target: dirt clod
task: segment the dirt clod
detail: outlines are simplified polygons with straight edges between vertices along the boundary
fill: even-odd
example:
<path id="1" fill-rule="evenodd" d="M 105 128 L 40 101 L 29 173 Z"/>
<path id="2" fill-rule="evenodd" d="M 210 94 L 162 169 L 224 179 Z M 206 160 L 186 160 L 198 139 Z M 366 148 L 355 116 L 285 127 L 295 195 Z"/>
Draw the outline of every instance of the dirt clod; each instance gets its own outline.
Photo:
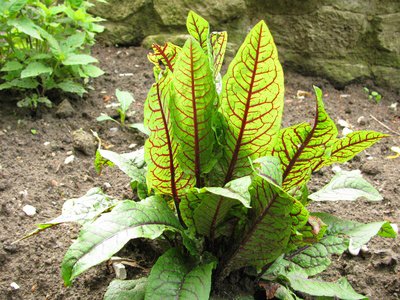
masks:
<path id="1" fill-rule="evenodd" d="M 72 106 L 68 99 L 64 99 L 59 105 L 57 108 L 56 112 L 56 116 L 61 119 L 73 117 L 75 114 L 76 113 L 74 108 Z"/>
<path id="2" fill-rule="evenodd" d="M 91 134 L 81 129 L 80 129 L 78 130 L 77 130 L 72 133 L 73 139 L 73 146 L 76 151 L 79 151 L 87 155 L 94 155 L 96 151 L 97 147 L 97 143 L 95 137 Z"/>

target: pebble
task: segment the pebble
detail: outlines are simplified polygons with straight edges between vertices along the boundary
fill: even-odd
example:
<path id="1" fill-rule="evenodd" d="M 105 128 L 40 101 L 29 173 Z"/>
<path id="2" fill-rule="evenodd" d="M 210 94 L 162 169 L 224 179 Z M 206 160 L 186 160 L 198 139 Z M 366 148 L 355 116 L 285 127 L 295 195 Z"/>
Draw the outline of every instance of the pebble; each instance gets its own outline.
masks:
<path id="1" fill-rule="evenodd" d="M 75 157 L 74 155 L 72 155 L 68 156 L 64 161 L 64 164 L 69 164 L 73 162 Z"/>
<path id="2" fill-rule="evenodd" d="M 21 191 L 18 193 L 21 199 L 26 199 L 28 197 L 28 193 L 27 190 L 23 190 L 25 191 Z"/>
<path id="3" fill-rule="evenodd" d="M 366 174 L 374 176 L 380 174 L 381 172 L 381 170 L 377 168 L 377 163 L 374 161 L 370 161 L 372 160 L 365 162 L 361 167 L 362 172 L 363 172 Z"/>
<path id="4" fill-rule="evenodd" d="M 106 190 L 110 189 L 111 188 L 111 184 L 108 182 L 104 182 L 103 185 L 103 189 Z"/>
<path id="5" fill-rule="evenodd" d="M 80 129 L 73 132 L 72 131 L 73 142 L 73 146 L 76 151 L 79 151 L 87 155 L 91 156 L 95 154 L 96 152 L 97 146 L 97 142 L 94 136 L 91 134 L 81 129 Z"/>
<path id="6" fill-rule="evenodd" d="M 357 123 L 364 126 L 365 125 L 369 124 L 368 123 L 365 117 L 364 116 L 360 116 L 357 120 Z"/>
<path id="7" fill-rule="evenodd" d="M 11 288 L 15 290 L 21 289 L 20 288 L 20 287 L 16 282 L 12 282 L 10 285 Z"/>
<path id="8" fill-rule="evenodd" d="M 24 213 L 28 216 L 34 216 L 36 213 L 36 208 L 34 206 L 30 205 L 25 205 L 22 209 Z"/>
<path id="9" fill-rule="evenodd" d="M 125 266 L 121 263 L 113 263 L 112 265 L 115 272 L 116 278 L 116 279 L 125 280 L 127 278 L 127 274 Z"/>
<path id="10" fill-rule="evenodd" d="M 348 128 L 349 127 L 344 127 L 342 131 L 342 135 L 344 136 L 348 135 L 348 134 L 353 132 L 354 131 Z"/>

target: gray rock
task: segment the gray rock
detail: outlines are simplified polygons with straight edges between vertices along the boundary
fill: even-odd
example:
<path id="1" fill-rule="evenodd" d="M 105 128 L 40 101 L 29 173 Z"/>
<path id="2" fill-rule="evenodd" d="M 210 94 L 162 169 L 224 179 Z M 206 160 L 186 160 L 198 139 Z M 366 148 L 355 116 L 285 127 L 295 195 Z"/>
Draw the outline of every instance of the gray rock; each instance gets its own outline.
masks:
<path id="1" fill-rule="evenodd" d="M 72 131 L 73 142 L 73 146 L 76 151 L 79 151 L 87 155 L 91 156 L 95 154 L 96 152 L 97 147 L 97 143 L 95 137 L 91 134 L 87 132 L 86 132 L 82 129 L 80 129 L 73 132 Z"/>
<path id="2" fill-rule="evenodd" d="M 60 118 L 66 118 L 73 117 L 75 114 L 76 113 L 74 109 L 68 99 L 64 99 L 59 105 L 57 108 L 56 112 L 56 116 Z"/>
<path id="3" fill-rule="evenodd" d="M 380 174 L 381 172 L 381 171 L 378 167 L 378 166 L 377 162 L 372 160 L 373 161 L 366 161 L 361 167 L 362 172 L 363 172 L 366 174 L 374 176 Z"/>

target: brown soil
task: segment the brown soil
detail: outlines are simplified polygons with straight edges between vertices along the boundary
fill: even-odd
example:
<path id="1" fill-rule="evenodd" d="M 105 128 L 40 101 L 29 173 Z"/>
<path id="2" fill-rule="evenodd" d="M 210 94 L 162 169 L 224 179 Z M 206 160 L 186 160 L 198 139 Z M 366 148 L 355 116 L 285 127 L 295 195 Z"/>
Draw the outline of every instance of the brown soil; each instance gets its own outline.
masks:
<path id="1" fill-rule="evenodd" d="M 63 203 L 66 199 L 83 195 L 89 188 L 110 183 L 107 193 L 117 197 L 132 197 L 127 177 L 114 169 L 106 169 L 100 177 L 93 168 L 93 157 L 77 152 L 75 159 L 71 164 L 65 165 L 64 160 L 73 149 L 71 132 L 82 127 L 86 132 L 97 131 L 105 143 L 114 145 L 112 150 L 119 152 L 133 151 L 128 146 L 133 143 L 143 145 L 143 135 L 130 131 L 109 129 L 116 126 L 110 123 L 98 123 L 95 119 L 102 112 L 112 113 L 105 108 L 107 96 L 113 96 L 116 88 L 131 91 L 136 99 L 135 108 L 136 113 L 130 120 L 136 122 L 142 121 L 143 101 L 152 82 L 152 69 L 146 58 L 146 50 L 139 48 L 108 48 L 96 47 L 94 51 L 107 75 L 93 81 L 93 89 L 84 101 L 70 99 L 76 112 L 72 118 L 62 119 L 57 118 L 54 110 L 46 110 L 33 117 L 25 111 L 16 108 L 14 99 L 9 95 L 2 95 L 0 116 L 0 299 L 101 299 L 108 284 L 114 276 L 105 264 L 95 267 L 77 279 L 71 288 L 65 288 L 62 283 L 59 267 L 66 249 L 76 237 L 77 227 L 69 225 L 50 230 L 39 236 L 15 244 L 11 244 L 33 228 L 33 224 L 49 220 L 59 214 Z M 287 73 L 284 126 L 312 119 L 314 105 L 311 97 L 300 100 L 295 96 L 298 90 L 312 91 L 312 83 L 324 89 L 327 110 L 335 121 L 345 119 L 357 129 L 371 129 L 389 133 L 387 129 L 383 127 L 369 116 L 372 115 L 394 130 L 400 131 L 400 112 L 389 108 L 390 104 L 400 101 L 399 96 L 382 90 L 383 100 L 379 105 L 367 99 L 362 85 L 352 85 L 341 91 L 337 90 L 324 80 Z M 383 193 L 384 200 L 378 203 L 362 201 L 312 204 L 312 208 L 317 211 L 326 211 L 340 217 L 365 222 L 385 220 L 400 224 L 399 197 L 400 176 L 398 172 L 400 158 L 394 160 L 384 159 L 391 153 L 390 146 L 400 146 L 400 137 L 394 134 L 343 167 L 347 169 L 361 169 L 366 177 Z M 358 292 L 364 293 L 372 299 L 400 299 L 399 239 L 393 240 L 375 238 L 369 245 L 369 253 L 354 258 L 346 254 L 338 258 L 324 277 L 332 280 L 345 275 Z M 141 266 L 148 270 L 156 257 L 146 255 L 143 259 L 145 249 L 136 242 L 133 254 Z M 329 168 L 316 174 L 312 186 L 319 187 L 326 183 L 333 174 Z M 27 217 L 21 208 L 27 204 L 35 206 L 38 213 L 32 217 Z M 356 122 L 360 116 L 364 116 L 366 122 L 363 126 Z M 15 291 L 9 286 L 15 281 L 21 288 Z M 37 135 L 31 134 L 31 129 L 37 129 Z M 134 76 L 120 76 L 131 72 Z M 57 104 L 63 99 L 53 99 Z M 347 97 L 340 97 L 345 94 L 351 95 Z M 138 273 L 140 269 L 131 271 Z"/>

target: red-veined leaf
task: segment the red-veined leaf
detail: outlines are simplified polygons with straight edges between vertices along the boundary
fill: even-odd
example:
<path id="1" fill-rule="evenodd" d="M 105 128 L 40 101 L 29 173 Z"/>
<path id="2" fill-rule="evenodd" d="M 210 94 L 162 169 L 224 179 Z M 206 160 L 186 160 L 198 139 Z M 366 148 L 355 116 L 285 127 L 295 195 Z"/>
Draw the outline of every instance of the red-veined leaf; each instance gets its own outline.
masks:
<path id="1" fill-rule="evenodd" d="M 195 176 L 198 188 L 201 185 L 201 175 L 210 171 L 213 165 L 216 161 L 212 159 L 213 147 L 215 140 L 211 122 L 216 94 L 212 72 L 209 66 L 208 57 L 201 48 L 198 42 L 192 39 L 188 39 L 183 48 L 180 56 L 176 64 L 173 76 L 173 100 L 171 104 L 171 112 L 173 119 L 173 127 L 174 137 L 179 141 L 180 147 L 177 156 L 180 164 L 184 171 Z"/>
<path id="2" fill-rule="evenodd" d="M 162 46 L 155 44 L 152 45 L 153 53 L 149 53 L 148 56 L 149 61 L 153 63 L 156 67 L 160 68 L 160 62 L 167 68 L 171 71 L 174 71 L 174 66 L 180 53 L 181 49 L 180 47 L 175 45 L 172 43 L 168 42 Z"/>
<path id="3" fill-rule="evenodd" d="M 212 32 L 210 36 L 211 44 L 213 53 L 214 65 L 214 76 L 216 77 L 220 71 L 222 66 L 226 49 L 228 36 L 226 31 L 222 31 L 224 32 Z"/>
<path id="4" fill-rule="evenodd" d="M 251 169 L 249 163 L 249 158 L 253 160 L 265 155 L 268 149 L 274 145 L 276 136 L 280 128 L 283 106 L 283 71 L 278 59 L 277 49 L 265 22 L 261 21 L 249 33 L 229 67 L 227 72 L 223 79 L 223 88 L 221 96 L 221 112 L 226 120 L 227 127 L 225 131 L 226 145 L 224 156 L 226 171 L 225 182 L 249 174 Z"/>
<path id="5" fill-rule="evenodd" d="M 199 43 L 202 49 L 207 53 L 209 52 L 209 33 L 210 35 L 209 23 L 203 18 L 197 14 L 193 11 L 190 11 L 187 18 L 186 25 L 188 31 L 190 35 L 194 37 Z"/>
<path id="6" fill-rule="evenodd" d="M 161 74 L 159 81 L 152 86 L 147 97 L 144 110 L 145 118 L 145 125 L 150 131 L 150 135 L 145 144 L 145 159 L 148 166 L 147 178 L 147 182 L 149 189 L 153 188 L 158 193 L 170 195 L 175 199 L 175 202 L 179 202 L 179 197 L 185 189 L 190 188 L 194 185 L 194 177 L 184 173 L 180 167 L 176 156 L 178 149 L 178 145 L 172 136 L 170 117 L 170 113 L 168 107 L 170 99 L 170 85 L 173 75 L 167 70 Z"/>

